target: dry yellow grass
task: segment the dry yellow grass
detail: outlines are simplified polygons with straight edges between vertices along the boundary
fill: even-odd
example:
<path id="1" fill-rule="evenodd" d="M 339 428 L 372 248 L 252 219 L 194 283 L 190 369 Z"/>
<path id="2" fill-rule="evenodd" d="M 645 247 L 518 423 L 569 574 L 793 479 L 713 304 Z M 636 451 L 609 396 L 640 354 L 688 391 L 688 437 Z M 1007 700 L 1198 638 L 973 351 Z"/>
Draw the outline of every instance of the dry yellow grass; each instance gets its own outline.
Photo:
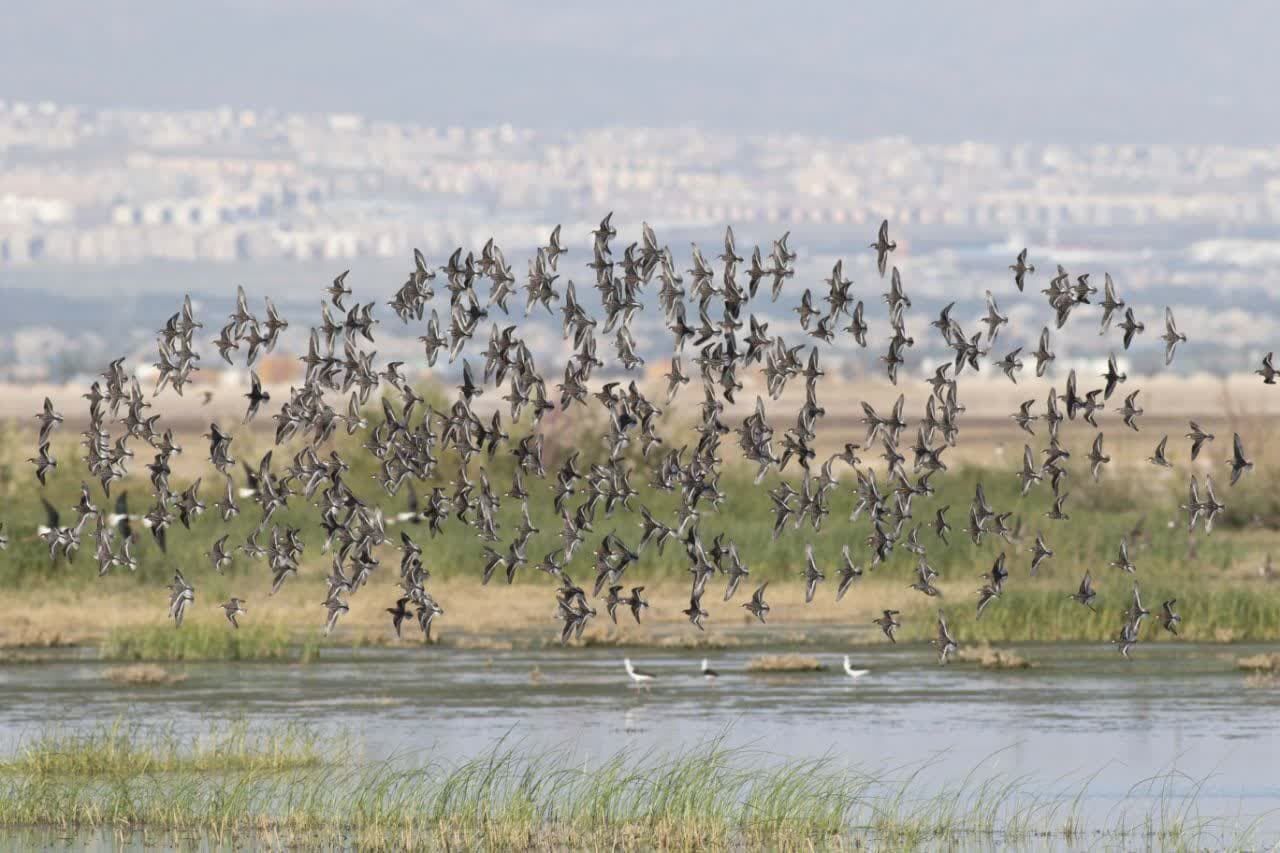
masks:
<path id="1" fill-rule="evenodd" d="M 9 593 L 9 616 L 0 622 L 0 648 L 94 645 L 114 630 L 172 625 L 168 619 L 166 589 L 103 589 L 91 582 L 78 588 L 44 584 Z M 433 580 L 430 590 L 446 611 L 433 625 L 433 636 L 441 645 L 499 650 L 540 644 L 556 637 L 560 624 L 555 618 L 555 586 L 553 582 L 482 586 L 472 579 Z M 740 606 L 743 594 L 733 601 L 704 600 L 710 614 L 706 633 L 695 630 L 679 612 L 688 602 L 688 585 L 668 580 L 648 585 L 645 594 L 652 605 L 639 626 L 623 611 L 616 626 L 602 610 L 584 634 L 583 645 L 659 645 L 676 648 L 722 648 L 739 644 L 760 625 Z M 205 624 L 232 631 L 217 603 L 234 594 L 247 600 L 248 613 L 241 617 L 242 624 L 280 625 L 300 636 L 315 636 L 323 625 L 324 570 L 313 566 L 273 596 L 266 595 L 267 579 L 211 577 L 197 589 L 196 605 L 187 611 L 186 624 Z M 770 586 L 769 599 L 772 609 L 769 630 L 756 632 L 777 642 L 785 630 L 790 640 L 803 641 L 809 628 L 837 628 L 870 639 L 876 634 L 871 620 L 879 615 L 880 602 L 900 596 L 902 585 L 898 580 L 869 578 L 840 603 L 824 597 L 805 605 L 803 584 Z M 350 608 L 329 640 L 337 645 L 421 645 L 421 636 L 407 624 L 401 641 L 396 638 L 385 610 L 393 602 L 399 589 L 387 574 L 350 598 Z M 917 608 L 907 607 L 905 616 L 930 609 L 923 597 Z"/>
<path id="2" fill-rule="evenodd" d="M 770 674 L 783 673 L 814 672 L 825 671 L 828 667 L 813 656 L 790 653 L 788 654 L 773 654 L 754 657 L 748 663 L 746 669 L 748 673 Z"/>
<path id="3" fill-rule="evenodd" d="M 1142 388 L 1138 402 L 1148 414 L 1140 418 L 1142 432 L 1107 430 L 1116 447 L 1108 446 L 1117 462 L 1143 460 L 1160 434 L 1184 428 L 1189 417 L 1198 419 L 1208 428 L 1229 432 L 1236 427 L 1248 438 L 1251 426 L 1280 413 L 1280 394 L 1267 394 L 1256 375 L 1244 373 L 1224 378 L 1204 374 L 1131 376 L 1120 390 L 1122 394 Z M 965 411 L 959 447 L 949 449 L 946 460 L 988 464 L 1000 463 L 1027 438 L 1009 418 L 1023 400 L 1036 399 L 1039 412 L 1051 387 L 1062 390 L 1065 374 L 1038 379 L 1025 371 L 1016 385 L 999 376 L 965 374 L 960 388 Z M 861 402 L 865 401 L 881 412 L 890 409 L 900 393 L 906 396 L 908 417 L 919 417 L 931 389 L 923 377 L 905 375 L 893 386 L 878 373 L 854 378 L 826 377 L 820 388 L 820 400 L 827 411 L 818 433 L 823 452 L 863 432 Z M 175 430 L 181 444 L 197 446 L 210 421 L 237 421 L 243 416 L 243 388 L 215 388 L 212 403 L 202 405 L 202 387 L 181 398 L 167 393 L 153 401 L 154 411 Z M 21 431 L 35 431 L 32 416 L 47 395 L 69 419 L 63 430 L 81 430 L 83 387 L 71 386 L 0 384 L 0 419 L 8 419 Z M 770 400 L 759 371 L 747 371 L 741 378 L 744 384 L 737 403 L 727 408 L 726 423 L 747 415 L 759 394 L 770 412 L 795 412 L 803 404 L 803 384 L 792 382 L 779 400 Z M 237 430 L 237 449 L 247 458 L 255 457 L 271 445 L 272 420 L 261 419 Z M 175 474 L 181 476 L 203 464 L 198 454 L 183 454 L 174 458 Z M 644 392 L 656 400 L 665 399 L 664 381 L 644 381 Z M 484 396 L 476 402 L 477 413 L 486 414 L 502 402 Z M 1101 383 L 1100 378 L 1082 373 L 1079 380 L 1087 388 Z M 268 387 L 276 400 L 287 396 L 288 385 Z M 683 424 L 680 415 L 672 416 L 672 426 Z M 556 443 L 555 434 L 547 436 L 550 446 Z M 1105 418 L 1118 419 L 1110 409 Z"/>
<path id="4" fill-rule="evenodd" d="M 104 671 L 104 677 L 116 684 L 133 686 L 150 685 L 169 685 L 185 681 L 187 677 L 185 673 L 177 673 L 171 672 L 158 665 L 144 663 L 109 668 Z"/>
<path id="5" fill-rule="evenodd" d="M 1033 668 L 1035 664 L 1011 651 L 1007 650 L 994 648 L 986 644 L 960 648 L 956 655 L 956 660 L 962 663 L 972 663 L 986 669 L 1015 670 Z"/>
<path id="6" fill-rule="evenodd" d="M 1229 439 L 1231 431 L 1239 431 L 1246 440 L 1272 432 L 1273 417 L 1280 413 L 1280 394 L 1267 394 L 1258 377 L 1246 373 L 1223 378 L 1200 374 L 1183 376 L 1132 376 L 1122 385 L 1100 421 L 1107 429 L 1107 450 L 1117 465 L 1143 465 L 1162 434 L 1181 435 L 1192 418 Z M 958 446 L 948 449 L 944 457 L 948 464 L 961 462 L 984 465 L 1014 465 L 1024 443 L 1043 441 L 1043 424 L 1036 424 L 1037 440 L 1020 430 L 1010 417 L 1024 400 L 1036 399 L 1033 411 L 1041 414 L 1050 388 L 1062 391 L 1066 375 L 1038 378 L 1024 372 L 1016 385 L 1001 377 L 965 375 L 960 384 L 961 401 L 965 407 Z M 905 395 L 908 419 L 920 417 L 931 388 L 921 377 L 902 377 L 895 387 L 878 375 L 845 381 L 829 376 L 819 388 L 819 398 L 826 411 L 818 432 L 821 453 L 832 450 L 863 433 L 861 402 L 865 401 L 882 413 L 891 409 L 899 394 Z M 795 412 L 803 404 L 803 384 L 792 383 L 779 401 L 770 400 L 754 374 L 724 417 L 729 424 L 749 413 L 757 393 L 765 398 L 768 412 Z M 1139 418 L 1140 432 L 1119 428 L 1119 417 L 1112 410 L 1120 405 L 1122 395 L 1141 388 L 1138 403 L 1147 413 Z M 1101 378 L 1081 373 L 1079 380 L 1085 388 L 1101 385 Z M 876 468 L 880 463 L 870 453 L 866 462 Z M 1231 452 L 1220 440 L 1222 459 Z"/>
<path id="7" fill-rule="evenodd" d="M 1246 672 L 1263 673 L 1272 673 L 1280 671 L 1280 653 L 1262 653 L 1236 659 L 1237 668 Z"/>

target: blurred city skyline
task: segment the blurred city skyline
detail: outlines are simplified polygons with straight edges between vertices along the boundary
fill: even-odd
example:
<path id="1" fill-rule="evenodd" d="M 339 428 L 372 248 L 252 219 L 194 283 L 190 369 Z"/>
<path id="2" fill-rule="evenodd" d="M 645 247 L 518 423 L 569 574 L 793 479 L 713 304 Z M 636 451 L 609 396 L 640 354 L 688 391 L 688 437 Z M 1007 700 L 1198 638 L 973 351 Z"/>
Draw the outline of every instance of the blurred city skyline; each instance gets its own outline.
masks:
<path id="1" fill-rule="evenodd" d="M 564 279 L 588 279 L 589 230 L 611 210 L 623 246 L 648 222 L 685 268 L 692 243 L 714 248 L 729 225 L 746 251 L 792 231 L 798 272 L 783 300 L 756 308 L 782 331 L 795 324 L 790 306 L 840 259 L 874 304 L 877 284 L 866 247 L 880 218 L 889 218 L 902 247 L 896 258 L 922 316 L 955 298 L 976 317 L 990 288 L 1015 320 L 1030 317 L 1042 283 L 1011 292 L 1004 270 L 1024 245 L 1040 269 L 1113 276 L 1122 293 L 1149 305 L 1149 329 L 1167 304 L 1195 334 L 1177 369 L 1231 372 L 1267 350 L 1280 325 L 1280 114 L 1271 108 L 1270 81 L 1280 77 L 1265 22 L 1280 17 L 1259 4 L 1080 4 L 1029 11 L 1019 4 L 870 6 L 817 3 L 779 11 L 768 4 L 651 4 L 636 12 L 572 3 L 546 8 L 504 1 L 428 10 L 406 3 L 237 3 L 191 6 L 144 2 L 113 8 L 72 0 L 64 5 L 13 9 L 0 36 L 0 283 L 8 305 L 0 327 L 0 381 L 75 375 L 126 347 L 142 351 L 184 291 L 220 312 L 240 285 L 295 312 L 304 330 L 330 279 L 347 268 L 362 298 L 383 301 L 401 282 L 418 247 L 436 267 L 495 238 L 518 277 L 556 223 L 565 226 Z M 385 345 L 411 352 L 420 329 L 387 327 Z M 540 312 L 526 322 L 553 347 L 559 346 L 555 317 Z M 1105 358 L 1105 340 L 1080 339 L 1074 358 Z M 1143 341 L 1134 368 L 1159 362 L 1159 347 Z M 934 342 L 921 338 L 922 371 Z"/>
<path id="2" fill-rule="evenodd" d="M 547 131 L 609 126 L 695 127 L 711 130 L 790 131 L 851 139 L 905 135 L 924 142 L 1270 143 L 1280 130 L 1272 89 L 1280 64 L 1271 43 L 1280 16 L 1273 4 L 1168 2 L 1027 4 L 1003 0 L 978 5 L 941 3 L 853 4 L 830 1 L 796 4 L 651 2 L 638 7 L 578 2 L 530 4 L 504 0 L 458 4 L 307 2 L 299 0 L 189 4 L 143 0 L 125 5 L 72 1 L 9 7 L 0 38 L 5 97 L 85 105 L 167 110 L 216 107 L 305 112 L 356 112 L 374 118 L 438 126 L 510 123 Z"/>

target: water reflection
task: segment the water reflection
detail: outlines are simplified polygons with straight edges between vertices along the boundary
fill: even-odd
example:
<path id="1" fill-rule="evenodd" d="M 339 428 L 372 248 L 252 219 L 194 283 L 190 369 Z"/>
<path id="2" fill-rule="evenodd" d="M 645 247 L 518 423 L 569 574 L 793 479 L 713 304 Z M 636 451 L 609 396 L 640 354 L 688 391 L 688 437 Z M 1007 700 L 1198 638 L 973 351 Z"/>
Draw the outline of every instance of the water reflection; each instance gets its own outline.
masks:
<path id="1" fill-rule="evenodd" d="M 125 715 L 198 733 L 210 718 L 246 717 L 253 722 L 303 721 L 329 731 L 345 730 L 357 738 L 369 758 L 420 752 L 436 758 L 474 756 L 501 738 L 515 738 L 535 748 L 570 744 L 587 756 L 609 755 L 620 747 L 675 750 L 722 735 L 733 745 L 753 745 L 778 756 L 827 756 L 869 768 L 937 761 L 933 778 L 954 782 L 981 762 L 994 771 L 1051 783 L 1068 775 L 1082 779 L 1101 769 L 1091 790 L 1099 805 L 1124 797 L 1140 779 L 1175 769 L 1204 784 L 1199 803 L 1204 814 L 1254 813 L 1280 806 L 1280 739 L 1275 724 L 1278 688 L 1246 688 L 1232 661 L 1257 649 L 1170 645 L 1144 648 L 1141 659 L 1128 664 L 1106 648 L 1049 646 L 1019 649 L 1037 668 L 1023 671 L 989 671 L 961 666 L 938 667 L 924 648 L 877 648 L 858 652 L 854 664 L 872 671 L 855 685 L 841 672 L 839 655 L 824 656 L 827 672 L 761 677 L 745 671 L 752 652 L 728 651 L 710 655 L 721 678 L 709 683 L 698 672 L 703 652 L 635 650 L 636 664 L 657 676 L 650 690 L 632 686 L 621 665 L 622 652 L 608 649 L 477 652 L 439 649 L 357 651 L 312 664 L 174 664 L 188 679 L 160 688 L 116 685 L 103 678 L 104 664 L 90 660 L 0 666 L 0 735 L 8 745 L 48 722 L 83 728 Z"/>

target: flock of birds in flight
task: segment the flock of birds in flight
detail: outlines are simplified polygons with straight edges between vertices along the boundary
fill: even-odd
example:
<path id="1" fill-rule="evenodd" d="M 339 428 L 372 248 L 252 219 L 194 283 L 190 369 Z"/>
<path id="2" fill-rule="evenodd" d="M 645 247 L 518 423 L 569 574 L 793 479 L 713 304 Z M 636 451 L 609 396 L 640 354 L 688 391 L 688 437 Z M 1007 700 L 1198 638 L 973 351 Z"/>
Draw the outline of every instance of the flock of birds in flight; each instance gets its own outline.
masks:
<path id="1" fill-rule="evenodd" d="M 812 343 L 790 345 L 747 309 L 765 281 L 775 302 L 795 270 L 787 235 L 774 242 L 767 259 L 757 246 L 744 261 L 728 228 L 717 267 L 694 245 L 687 280 L 649 226 L 614 260 L 612 213 L 592 233 L 591 264 L 605 316 L 591 316 L 570 281 L 558 290 L 558 261 L 566 252 L 558 226 L 528 264 L 525 310 L 558 310 L 573 348 L 554 396 L 515 324 L 492 323 L 478 374 L 464 357 L 457 396 L 444 412 L 427 407 L 402 372 L 403 362 L 374 365 L 374 303 L 353 303 L 345 272 L 331 283 L 319 325 L 310 329 L 304 378 L 274 416 L 276 444 L 301 438 L 303 448 L 278 469 L 269 450 L 236 485 L 232 434 L 213 422 L 207 435 L 210 462 L 224 479 L 213 507 L 226 523 L 241 512 L 240 500 L 256 504 L 262 519 L 244 543 L 213 542 L 206 556 L 221 573 L 237 553 L 268 562 L 273 593 L 298 572 L 304 548 L 300 530 L 271 520 L 296 495 L 317 506 L 332 566 L 324 603 L 328 633 L 379 565 L 379 547 L 392 542 L 387 526 L 415 521 L 432 537 L 453 521 L 473 527 L 482 542 L 480 581 L 502 572 L 509 584 L 526 567 L 557 579 L 556 606 L 562 642 L 581 636 L 601 600 L 614 623 L 621 607 L 639 623 L 649 602 L 622 578 L 648 548 L 683 547 L 692 577 L 687 618 L 702 630 L 708 581 L 723 576 L 725 602 L 734 598 L 750 571 L 734 542 L 700 535 L 700 520 L 722 504 L 720 444 L 731 433 L 743 457 L 758 468 L 756 482 L 797 462 L 800 487 L 782 478 L 771 491 L 775 537 L 788 526 L 818 529 L 829 512 L 838 463 L 854 469 L 857 503 L 849 520 L 869 516 L 868 569 L 901 548 L 917 556 L 914 591 L 939 596 L 919 524 L 903 532 L 916 499 L 933 495 L 932 476 L 947 469 L 941 454 L 956 443 L 962 412 L 957 380 L 988 357 L 1014 384 L 1025 365 L 1021 346 L 999 357 L 992 350 L 1008 320 L 988 290 L 983 328 L 967 334 L 947 305 L 932 323 L 955 357 L 936 369 L 913 447 L 903 448 L 904 397 L 884 414 L 862 402 L 866 437 L 819 463 L 815 449 L 822 347 L 844 333 L 866 348 L 868 324 L 838 260 L 819 294 L 806 288 L 795 311 Z M 147 447 L 153 504 L 143 516 L 131 515 L 123 493 L 111 512 L 98 508 L 85 482 L 70 525 L 43 497 L 48 522 L 38 529 L 52 559 L 74 556 L 90 519 L 100 573 L 135 568 L 136 521 L 163 547 L 175 521 L 186 527 L 207 509 L 198 479 L 180 493 L 170 489 L 170 462 L 181 449 L 154 414 L 138 380 L 117 358 L 90 387 L 84 461 L 105 494 L 125 476 L 137 442 Z M 477 257 L 458 248 L 438 271 L 415 249 L 413 270 L 388 303 L 401 323 L 427 323 L 422 341 L 427 365 L 461 356 L 492 311 L 507 312 L 517 281 L 500 248 L 490 239 Z M 596 340 L 611 336 L 619 368 L 630 373 L 643 365 L 631 327 L 652 279 L 673 345 L 664 406 L 693 381 L 683 362 L 689 345 L 703 391 L 692 443 L 666 448 L 655 427 L 661 409 L 630 380 L 588 391 L 593 372 L 604 367 Z M 1112 355 L 1101 387 L 1080 392 L 1074 369 L 1036 414 L 1031 399 L 1011 417 L 1030 435 L 1043 420 L 1049 444 L 1039 455 L 1027 443 L 1018 473 L 1023 495 L 1046 481 L 1055 498 L 1047 519 L 1066 520 L 1068 451 L 1058 441 L 1063 422 L 1079 419 L 1091 426 L 1125 379 Z M 252 374 L 245 423 L 257 418 L 271 399 L 252 367 L 289 325 L 268 298 L 260 320 L 239 288 L 236 307 L 214 342 L 228 365 L 240 353 Z M 1087 273 L 1071 278 L 1061 265 L 1044 290 L 1057 330 L 1089 306 L 1101 310 L 1100 334 L 1107 334 L 1117 316 L 1125 350 L 1145 329 L 1106 275 L 1100 301 Z M 575 451 L 554 471 L 544 469 L 541 420 L 549 410 L 591 406 L 592 400 L 607 412 L 606 460 L 582 467 Z M 428 590 L 422 546 L 400 528 L 399 595 L 388 611 L 396 635 L 411 617 L 426 637 L 443 609 Z M 882 363 L 893 384 L 913 342 L 904 323 L 911 301 L 891 257 L 897 246 L 884 222 L 872 244 L 892 332 Z M 389 496 L 408 483 L 412 510 L 390 518 L 354 492 L 343 477 L 351 469 L 336 449 L 322 450 L 337 431 L 368 436 L 363 447 L 380 462 L 376 478 Z M 156 395 L 168 389 L 179 395 L 199 366 L 194 334 L 201 328 L 188 297 L 159 333 Z M 722 418 L 751 367 L 760 366 L 770 396 L 776 401 L 790 382 L 803 379 L 805 398 L 793 424 L 778 436 L 761 398 L 736 428 Z M 549 481 L 562 545 L 538 560 L 529 558 L 531 479 Z M 567 570 L 597 523 L 621 510 L 639 515 L 639 535 L 629 543 L 615 530 L 600 537 L 589 559 L 595 582 L 579 587 Z M 638 442 L 655 488 L 679 496 L 674 518 L 659 518 L 639 503 L 626 450 Z M 978 483 L 963 530 L 976 544 L 989 537 L 1011 541 L 1010 512 L 996 512 Z M 1185 510 L 1191 530 L 1202 522 L 1207 534 L 1223 508 L 1212 479 L 1191 477 Z M 47 398 L 40 414 L 35 472 L 42 485 L 56 465 L 50 438 L 63 419 Z M 478 396 L 505 385 L 511 424 L 530 414 L 531 431 L 515 441 L 506 433 L 500 409 L 482 418 L 472 405 Z M 515 459 L 514 474 L 504 494 L 468 463 L 505 448 Z M 1147 616 L 1136 580 L 1115 643 L 1127 658 Z M 978 616 L 1001 598 L 1010 574 L 1002 552 L 985 576 L 976 604 Z M 169 614 L 179 627 L 196 591 L 179 569 L 170 585 Z M 802 559 L 806 602 L 811 602 L 828 575 L 808 545 Z M 864 571 L 846 544 L 835 572 L 837 601 Z M 419 504 L 413 484 L 432 481 L 447 451 L 460 460 L 455 479 L 432 487 Z M 503 497 L 521 503 L 521 522 L 504 548 L 497 518 Z M 940 608 L 933 643 L 943 664 L 958 648 Z M 1166 307 L 1163 339 L 1167 365 L 1186 338 Z M 770 612 L 765 581 L 740 605 L 763 624 Z M 1055 358 L 1046 325 L 1031 356 L 1038 377 Z M 1136 431 L 1143 412 L 1135 388 L 1117 409 L 1125 426 Z M 1237 434 L 1229 471 L 1232 485 L 1252 466 Z M 1099 430 L 1087 458 L 1092 478 L 1110 461 Z M 1019 292 L 1035 272 L 1024 248 L 1010 268 Z M 1088 570 L 1071 598 L 1093 611 L 1097 593 Z M 942 506 L 927 525 L 944 548 L 953 529 Z M 1030 550 L 1032 575 L 1055 552 L 1039 534 Z M 1173 599 L 1163 602 L 1155 618 L 1175 635 L 1180 621 Z M 1188 436 L 1192 461 L 1214 437 L 1192 422 Z M 880 449 L 888 476 L 880 481 L 857 453 Z M 874 623 L 894 643 L 901 611 L 888 609 Z M 232 628 L 247 611 L 245 598 L 221 604 Z M 380 387 L 395 392 L 381 397 L 381 418 L 372 423 L 365 406 Z M 1135 574 L 1126 541 L 1121 540 L 1113 568 Z M 1150 463 L 1170 467 L 1166 435 L 1155 447 Z M 448 291 L 447 321 L 432 306 L 439 283 Z M 1269 385 L 1280 375 L 1268 353 L 1258 372 Z M 107 415 L 122 431 L 113 439 Z"/>

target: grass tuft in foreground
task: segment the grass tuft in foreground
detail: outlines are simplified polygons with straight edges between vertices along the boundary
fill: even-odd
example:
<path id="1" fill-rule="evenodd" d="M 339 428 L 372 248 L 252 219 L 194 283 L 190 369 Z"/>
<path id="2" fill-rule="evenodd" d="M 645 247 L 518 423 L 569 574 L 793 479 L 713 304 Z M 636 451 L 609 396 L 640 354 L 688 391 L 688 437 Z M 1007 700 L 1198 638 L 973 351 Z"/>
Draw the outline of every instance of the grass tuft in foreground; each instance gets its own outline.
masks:
<path id="1" fill-rule="evenodd" d="M 721 740 L 639 758 L 628 750 L 599 761 L 584 761 L 571 749 L 539 753 L 503 743 L 475 759 L 415 767 L 396 760 L 364 764 L 284 766 L 279 760 L 230 760 L 252 751 L 243 740 L 226 750 L 194 752 L 177 761 L 154 754 L 128 730 L 100 736 L 121 758 L 107 760 L 112 776 L 95 775 L 104 765 L 99 742 L 46 740 L 11 760 L 0 775 L 0 826 L 43 827 L 84 832 L 103 827 L 196 833 L 220 843 L 241 833 L 290 838 L 290 844 L 388 849 L 439 847 L 668 849 L 789 848 L 828 846 L 916 847 L 1023 842 L 1042 846 L 1046 839 L 1112 841 L 1121 846 L 1218 847 L 1247 841 L 1251 827 L 1201 818 L 1195 806 L 1199 785 L 1176 774 L 1145 780 L 1109 811 L 1106 826 L 1090 827 L 1083 808 L 1091 780 L 1058 794 L 1028 780 L 977 769 L 953 785 L 937 784 L 934 766 L 867 772 L 838 766 L 831 759 L 787 760 L 749 748 L 727 748 Z M 66 751 L 89 754 L 90 767 L 46 758 Z"/>

